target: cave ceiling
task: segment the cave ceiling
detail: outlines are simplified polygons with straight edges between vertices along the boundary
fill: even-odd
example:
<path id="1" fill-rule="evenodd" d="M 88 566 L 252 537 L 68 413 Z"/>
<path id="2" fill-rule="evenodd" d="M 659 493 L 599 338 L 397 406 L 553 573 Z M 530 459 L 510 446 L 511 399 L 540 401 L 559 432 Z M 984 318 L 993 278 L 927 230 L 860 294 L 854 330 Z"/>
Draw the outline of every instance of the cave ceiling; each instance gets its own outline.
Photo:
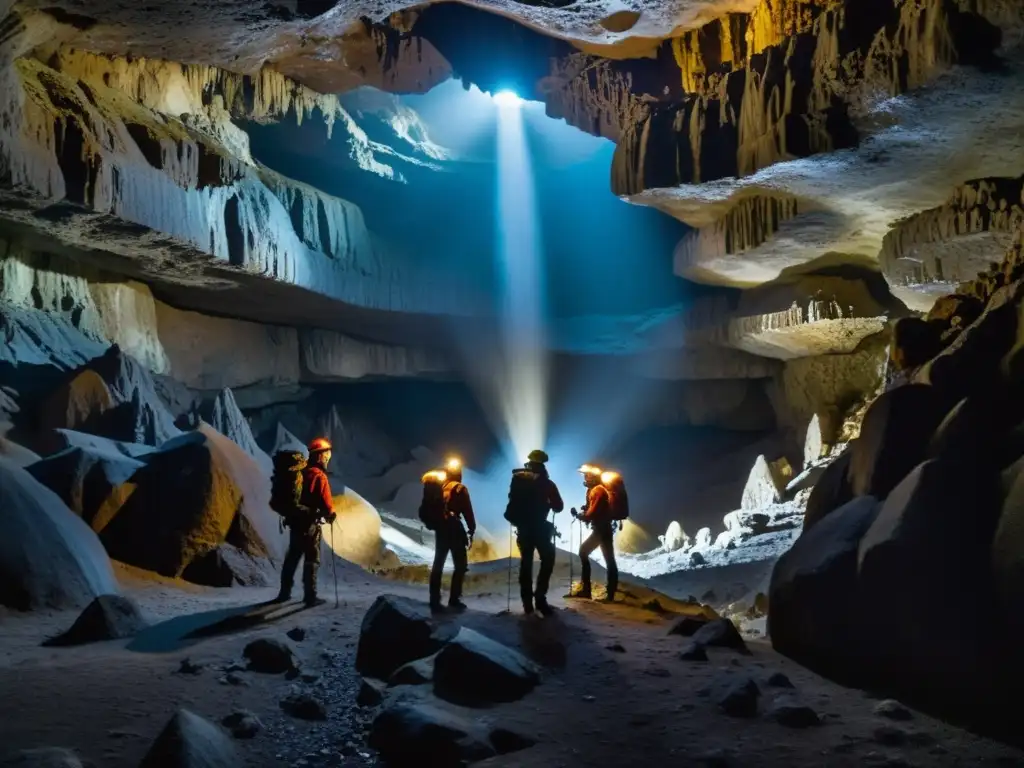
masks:
<path id="1" fill-rule="evenodd" d="M 442 318 L 484 315 L 486 300 L 467 282 L 457 302 L 446 302 L 451 278 L 388 245 L 346 196 L 292 180 L 255 162 L 240 122 L 324 120 L 348 145 L 345 166 L 385 181 L 409 183 L 409 174 L 442 170 L 454 159 L 416 131 L 416 116 L 389 94 L 420 94 L 455 76 L 488 92 L 507 87 L 544 104 L 548 114 L 617 145 L 607 179 L 614 194 L 673 216 L 690 227 L 674 248 L 674 273 L 693 282 L 745 289 L 743 297 L 710 297 L 667 313 L 570 319 L 553 333 L 556 348 L 585 354 L 588 343 L 604 349 L 678 349 L 706 370 L 704 348 L 715 348 L 729 370 L 760 370 L 748 357 L 784 359 L 851 349 L 904 309 L 888 291 L 917 311 L 999 259 L 1021 225 L 1024 168 L 1024 3 L 1019 0 L 763 0 L 736 2 L 484 2 L 419 5 L 294 0 L 157 3 L 70 0 L 0 0 L 0 61 L 4 98 L 0 110 L 0 215 L 9 227 L 147 282 L 176 304 L 284 324 L 329 327 L 388 343 L 430 343 Z"/>

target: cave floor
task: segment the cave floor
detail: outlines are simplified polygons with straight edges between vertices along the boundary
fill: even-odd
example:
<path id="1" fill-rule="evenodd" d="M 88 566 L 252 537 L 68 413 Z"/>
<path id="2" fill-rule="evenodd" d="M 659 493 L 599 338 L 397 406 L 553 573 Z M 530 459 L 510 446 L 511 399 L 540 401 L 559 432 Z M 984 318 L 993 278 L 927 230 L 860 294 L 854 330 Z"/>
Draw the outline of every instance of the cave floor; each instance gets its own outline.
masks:
<path id="1" fill-rule="evenodd" d="M 639 608 L 574 602 L 549 620 L 499 614 L 506 605 L 506 577 L 496 575 L 491 586 L 477 580 L 467 598 L 471 611 L 445 620 L 468 624 L 553 666 L 541 686 L 520 702 L 463 713 L 533 736 L 539 741 L 532 749 L 491 759 L 480 766 L 730 765 L 735 766 L 947 766 L 1024 765 L 1024 754 L 915 713 L 910 721 L 895 723 L 872 713 L 876 701 L 862 692 L 841 688 L 778 656 L 765 641 L 750 640 L 751 657 L 723 649 L 708 649 L 709 662 L 686 662 L 677 657 L 686 639 L 666 634 L 671 619 Z M 42 648 L 38 643 L 69 625 L 75 614 L 0 615 L 0 743 L 6 751 L 43 746 L 69 747 L 101 768 L 135 768 L 176 708 L 185 707 L 215 722 L 239 708 L 255 712 L 265 727 L 254 739 L 236 741 L 247 766 L 373 766 L 378 762 L 362 736 L 373 714 L 353 704 L 360 681 L 353 665 L 361 618 L 376 596 L 385 591 L 426 599 L 424 586 L 392 583 L 349 567 L 340 574 L 342 602 L 292 614 L 276 623 L 208 637 L 183 648 L 180 628 L 221 611 L 270 599 L 274 589 L 212 590 L 144 579 L 121 569 L 123 586 L 158 627 L 132 639 L 72 648 Z M 778 690 L 761 682 L 776 670 L 790 677 L 799 698 L 822 715 L 823 726 L 804 729 L 787 728 L 764 716 L 743 720 L 722 714 L 703 688 L 734 675 L 750 675 L 762 686 L 762 714 Z M 297 626 L 306 630 L 306 639 L 295 643 L 306 671 L 320 676 L 316 681 L 240 672 L 241 685 L 228 684 L 223 667 L 239 659 L 246 643 L 259 636 L 280 636 Z M 280 711 L 279 700 L 294 688 L 310 691 L 326 702 L 329 720 L 317 724 L 290 718 Z M 196 674 L 179 672 L 185 658 L 201 667 Z"/>

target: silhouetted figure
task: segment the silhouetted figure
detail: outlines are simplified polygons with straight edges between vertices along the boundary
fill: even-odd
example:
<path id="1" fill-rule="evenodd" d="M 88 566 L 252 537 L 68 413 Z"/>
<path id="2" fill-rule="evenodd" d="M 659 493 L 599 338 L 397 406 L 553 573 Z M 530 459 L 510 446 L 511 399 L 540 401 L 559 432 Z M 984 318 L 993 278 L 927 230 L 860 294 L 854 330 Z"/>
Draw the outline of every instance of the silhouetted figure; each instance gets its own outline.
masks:
<path id="1" fill-rule="evenodd" d="M 472 545 L 476 524 L 469 491 L 462 482 L 462 465 L 456 458 L 448 461 L 445 471 L 428 473 L 424 477 L 424 498 L 420 508 L 420 516 L 427 527 L 435 533 L 435 555 L 429 580 L 430 607 L 433 612 L 442 611 L 441 586 L 444 565 L 450 552 L 454 567 L 449 596 L 448 607 L 455 610 L 465 610 L 466 606 L 461 600 L 464 576 L 468 569 L 468 550 Z M 428 487 L 430 483 L 438 484 L 439 488 Z"/>
<path id="2" fill-rule="evenodd" d="M 333 499 L 326 469 L 332 457 L 332 446 L 326 438 L 315 438 L 309 445 L 309 461 L 301 471 L 302 481 L 298 502 L 289 513 L 279 512 L 283 515 L 285 524 L 289 529 L 289 547 L 282 566 L 281 577 L 281 588 L 276 601 L 283 602 L 290 600 L 295 573 L 300 559 L 304 560 L 303 574 L 304 602 L 310 606 L 323 603 L 317 596 L 317 575 L 320 562 L 321 520 L 333 524 L 337 516 L 333 509 Z M 272 485 L 272 498 L 275 489 Z"/>
<path id="3" fill-rule="evenodd" d="M 531 615 L 535 607 L 546 617 L 553 612 L 546 598 L 555 559 L 554 524 L 547 519 L 549 511 L 560 512 L 565 508 L 556 485 L 549 477 L 545 464 L 549 458 L 544 451 L 534 450 L 529 455 L 524 468 L 514 470 L 509 492 L 509 500 L 505 514 L 506 519 L 517 529 L 517 541 L 521 556 L 519 581 L 524 612 Z M 533 564 L 535 551 L 540 555 L 541 562 L 535 589 L 533 582 Z"/>
<path id="4" fill-rule="evenodd" d="M 584 484 L 587 489 L 586 508 L 579 516 L 582 522 L 591 527 L 591 533 L 581 544 L 579 551 L 581 563 L 581 586 L 579 592 L 574 596 L 588 598 L 592 597 L 590 554 L 600 547 L 605 560 L 607 573 L 607 601 L 611 603 L 617 590 L 618 572 L 614 549 L 615 524 L 612 507 L 611 494 L 602 482 L 602 474 L 600 469 L 584 465 L 580 470 L 583 474 Z"/>

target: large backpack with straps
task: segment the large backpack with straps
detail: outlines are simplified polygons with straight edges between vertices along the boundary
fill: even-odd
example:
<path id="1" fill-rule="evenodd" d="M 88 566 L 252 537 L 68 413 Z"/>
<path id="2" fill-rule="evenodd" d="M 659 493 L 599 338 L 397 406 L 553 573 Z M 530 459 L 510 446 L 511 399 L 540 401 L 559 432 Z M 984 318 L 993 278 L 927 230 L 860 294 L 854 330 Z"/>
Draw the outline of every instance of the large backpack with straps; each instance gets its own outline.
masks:
<path id="1" fill-rule="evenodd" d="M 421 479 L 423 489 L 423 493 L 419 510 L 419 518 L 426 528 L 431 531 L 436 531 L 440 526 L 446 515 L 447 509 L 447 499 L 445 493 L 445 486 L 447 478 L 444 472 L 438 471 L 432 471 L 424 474 Z"/>
<path id="2" fill-rule="evenodd" d="M 626 520 L 629 516 L 629 506 L 628 495 L 622 477 L 617 473 L 609 473 L 609 477 L 602 476 L 602 485 L 607 489 L 609 496 L 610 514 L 612 521 L 621 521 Z"/>
<path id="3" fill-rule="evenodd" d="M 271 490 L 270 507 L 287 521 L 309 512 L 309 508 L 302 504 L 303 482 L 303 471 L 307 465 L 306 459 L 301 452 L 279 451 L 273 456 L 273 472 L 271 480 Z"/>
<path id="4" fill-rule="evenodd" d="M 509 499 L 504 516 L 512 525 L 518 527 L 538 523 L 546 518 L 549 508 L 547 488 L 547 478 L 543 475 L 525 468 L 518 468 L 513 470 L 509 493 Z"/>

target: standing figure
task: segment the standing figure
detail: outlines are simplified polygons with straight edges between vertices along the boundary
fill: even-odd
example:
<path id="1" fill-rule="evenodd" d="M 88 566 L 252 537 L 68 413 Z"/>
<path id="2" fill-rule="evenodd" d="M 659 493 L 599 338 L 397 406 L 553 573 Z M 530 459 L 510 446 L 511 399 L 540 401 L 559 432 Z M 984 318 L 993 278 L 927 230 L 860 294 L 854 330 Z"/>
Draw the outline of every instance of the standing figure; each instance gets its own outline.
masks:
<path id="1" fill-rule="evenodd" d="M 536 609 L 546 617 L 554 613 L 546 598 L 555 559 L 554 526 L 547 518 L 549 511 L 560 512 L 565 508 L 556 484 L 550 479 L 545 465 L 549 458 L 543 450 L 534 450 L 529 455 L 524 467 L 513 471 L 505 517 L 517 530 L 517 540 L 521 557 L 519 581 L 524 612 L 529 615 Z M 541 562 L 535 589 L 533 582 L 533 564 L 535 551 L 540 555 Z"/>
<path id="2" fill-rule="evenodd" d="M 320 561 L 321 527 L 322 520 L 332 525 L 337 516 L 333 509 L 333 500 L 326 469 L 332 457 L 332 446 L 326 438 L 315 438 L 308 446 L 309 460 L 301 470 L 301 485 L 298 489 L 298 499 L 287 512 L 283 512 L 274 497 L 284 495 L 278 492 L 278 485 L 283 482 L 275 466 L 275 476 L 272 482 L 272 506 L 284 516 L 284 523 L 289 529 L 289 546 L 281 569 L 281 586 L 277 601 L 282 602 L 290 600 L 295 573 L 300 559 L 304 560 L 303 573 L 304 603 L 309 607 L 325 602 L 317 597 L 317 578 Z"/>
<path id="3" fill-rule="evenodd" d="M 442 612 L 441 585 L 444 565 L 450 552 L 454 566 L 448 603 L 449 608 L 459 611 L 465 610 L 466 606 L 461 600 L 464 576 L 468 569 L 468 551 L 472 544 L 476 526 L 474 513 L 468 489 L 462 482 L 462 465 L 458 459 L 449 459 L 445 471 L 428 473 L 424 477 L 424 498 L 420 510 L 420 516 L 429 529 L 435 532 L 435 554 L 429 581 L 430 607 L 433 612 Z"/>
<path id="4" fill-rule="evenodd" d="M 603 473 L 599 468 L 584 464 L 579 471 L 583 474 L 584 484 L 587 489 L 586 508 L 579 516 L 582 522 L 591 527 L 591 534 L 581 544 L 579 551 L 581 563 L 581 586 L 575 597 L 592 598 L 590 554 L 600 547 L 605 560 L 607 573 L 607 602 L 613 602 L 617 590 L 618 572 L 614 549 L 614 539 L 616 515 L 613 510 L 612 494 L 603 479 L 603 475 L 608 477 L 610 481 L 618 478 L 617 473 Z"/>

